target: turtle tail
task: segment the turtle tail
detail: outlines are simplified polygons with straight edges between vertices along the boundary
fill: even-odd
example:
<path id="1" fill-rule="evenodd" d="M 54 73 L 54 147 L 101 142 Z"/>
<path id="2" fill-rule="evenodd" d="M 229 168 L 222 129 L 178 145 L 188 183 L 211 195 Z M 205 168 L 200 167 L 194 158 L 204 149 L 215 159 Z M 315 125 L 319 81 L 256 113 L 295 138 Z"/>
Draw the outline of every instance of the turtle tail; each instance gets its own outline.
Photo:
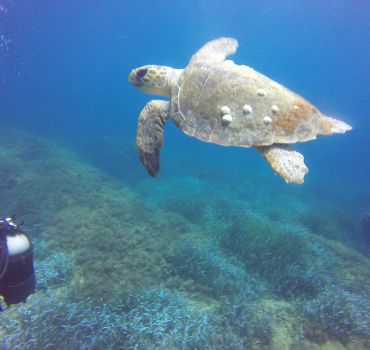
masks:
<path id="1" fill-rule="evenodd" d="M 319 134 L 324 135 L 328 135 L 336 133 L 344 133 L 352 129 L 352 127 L 344 122 L 333 118 L 325 116 L 321 116 L 319 120 Z"/>

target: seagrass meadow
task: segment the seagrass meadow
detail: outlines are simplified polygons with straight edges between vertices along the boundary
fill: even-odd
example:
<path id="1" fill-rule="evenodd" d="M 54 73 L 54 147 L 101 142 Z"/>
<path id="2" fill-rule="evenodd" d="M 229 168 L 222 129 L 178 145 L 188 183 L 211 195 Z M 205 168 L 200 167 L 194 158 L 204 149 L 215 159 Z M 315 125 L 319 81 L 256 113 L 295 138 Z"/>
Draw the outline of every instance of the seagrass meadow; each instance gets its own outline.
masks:
<path id="1" fill-rule="evenodd" d="M 206 186 L 203 176 L 167 177 L 151 188 L 145 178 L 131 188 L 86 162 L 78 155 L 65 147 L 23 132 L 8 130 L 2 137 L 0 154 L 2 195 L 1 211 L 10 210 L 26 220 L 24 229 L 31 234 L 34 246 L 37 290 L 26 303 L 11 306 L 0 314 L 0 338 L 3 349 L 132 349 L 366 349 L 369 345 L 369 313 L 370 273 L 368 257 L 360 252 L 367 238 L 360 218 L 344 211 L 339 204 L 324 212 L 325 202 L 319 204 L 316 214 L 299 194 L 282 195 L 266 208 L 269 196 L 267 192 L 265 200 L 259 194 L 265 191 L 262 183 L 243 184 L 243 190 L 234 191 L 217 179 L 212 180 L 212 186 Z M 288 211 L 284 203 L 291 203 Z"/>

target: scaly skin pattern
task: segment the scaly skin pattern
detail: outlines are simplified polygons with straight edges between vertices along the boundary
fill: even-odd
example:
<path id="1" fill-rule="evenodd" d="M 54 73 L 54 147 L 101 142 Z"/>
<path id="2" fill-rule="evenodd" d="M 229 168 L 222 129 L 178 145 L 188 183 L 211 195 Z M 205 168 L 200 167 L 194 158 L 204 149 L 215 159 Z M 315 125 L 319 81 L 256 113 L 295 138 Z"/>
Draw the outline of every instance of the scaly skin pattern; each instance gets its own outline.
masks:
<path id="1" fill-rule="evenodd" d="M 287 145 L 281 145 L 277 146 L 273 145 L 272 146 L 260 147 L 257 148 L 258 150 L 265 158 L 269 163 L 273 170 L 277 173 L 288 183 L 294 182 L 295 183 L 301 184 L 304 182 L 304 178 L 305 174 L 309 171 L 305 164 L 303 155 L 293 149 Z"/>
<path id="2" fill-rule="evenodd" d="M 164 126 L 168 117 L 169 107 L 169 102 L 160 100 L 153 100 L 148 102 L 140 114 L 136 138 L 136 142 L 141 161 L 151 176 L 155 176 L 159 170 L 160 164 L 159 154 L 163 143 L 163 138 Z"/>

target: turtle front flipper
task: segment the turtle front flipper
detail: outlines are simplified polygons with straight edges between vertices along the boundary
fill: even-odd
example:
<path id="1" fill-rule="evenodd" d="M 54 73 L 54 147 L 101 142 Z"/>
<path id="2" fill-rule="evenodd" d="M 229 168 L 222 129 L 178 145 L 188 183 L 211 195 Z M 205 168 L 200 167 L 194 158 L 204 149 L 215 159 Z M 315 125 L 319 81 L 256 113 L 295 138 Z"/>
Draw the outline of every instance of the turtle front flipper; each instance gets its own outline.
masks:
<path id="1" fill-rule="evenodd" d="M 300 184 L 304 183 L 304 177 L 308 170 L 307 166 L 305 164 L 303 155 L 287 145 L 270 145 L 272 146 L 255 147 L 266 159 L 269 163 L 275 172 L 279 174 L 287 183 L 292 182 Z"/>
<path id="2" fill-rule="evenodd" d="M 160 166 L 159 155 L 163 142 L 163 137 L 164 127 L 169 115 L 170 103 L 167 101 L 157 100 L 149 101 L 140 113 L 136 138 L 136 142 L 142 163 L 150 175 L 154 177 L 159 170 Z"/>
<path id="3" fill-rule="evenodd" d="M 190 64 L 201 62 L 220 62 L 224 61 L 227 56 L 234 54 L 237 50 L 238 46 L 238 42 L 236 39 L 223 37 L 224 38 L 219 38 L 211 41 L 207 43 L 196 52 L 192 57 L 190 61 Z"/>

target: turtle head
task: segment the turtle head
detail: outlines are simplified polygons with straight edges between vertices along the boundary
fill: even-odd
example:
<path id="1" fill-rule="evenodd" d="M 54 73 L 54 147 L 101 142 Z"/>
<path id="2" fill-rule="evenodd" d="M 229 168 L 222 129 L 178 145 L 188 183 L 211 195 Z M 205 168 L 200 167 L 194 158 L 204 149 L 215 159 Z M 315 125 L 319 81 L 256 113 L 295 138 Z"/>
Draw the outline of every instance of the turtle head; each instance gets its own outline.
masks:
<path id="1" fill-rule="evenodd" d="M 134 86 L 145 93 L 169 97 L 171 96 L 171 87 L 174 76 L 174 72 L 178 70 L 169 67 L 163 66 L 147 65 L 132 70 L 128 77 L 128 81 Z"/>

